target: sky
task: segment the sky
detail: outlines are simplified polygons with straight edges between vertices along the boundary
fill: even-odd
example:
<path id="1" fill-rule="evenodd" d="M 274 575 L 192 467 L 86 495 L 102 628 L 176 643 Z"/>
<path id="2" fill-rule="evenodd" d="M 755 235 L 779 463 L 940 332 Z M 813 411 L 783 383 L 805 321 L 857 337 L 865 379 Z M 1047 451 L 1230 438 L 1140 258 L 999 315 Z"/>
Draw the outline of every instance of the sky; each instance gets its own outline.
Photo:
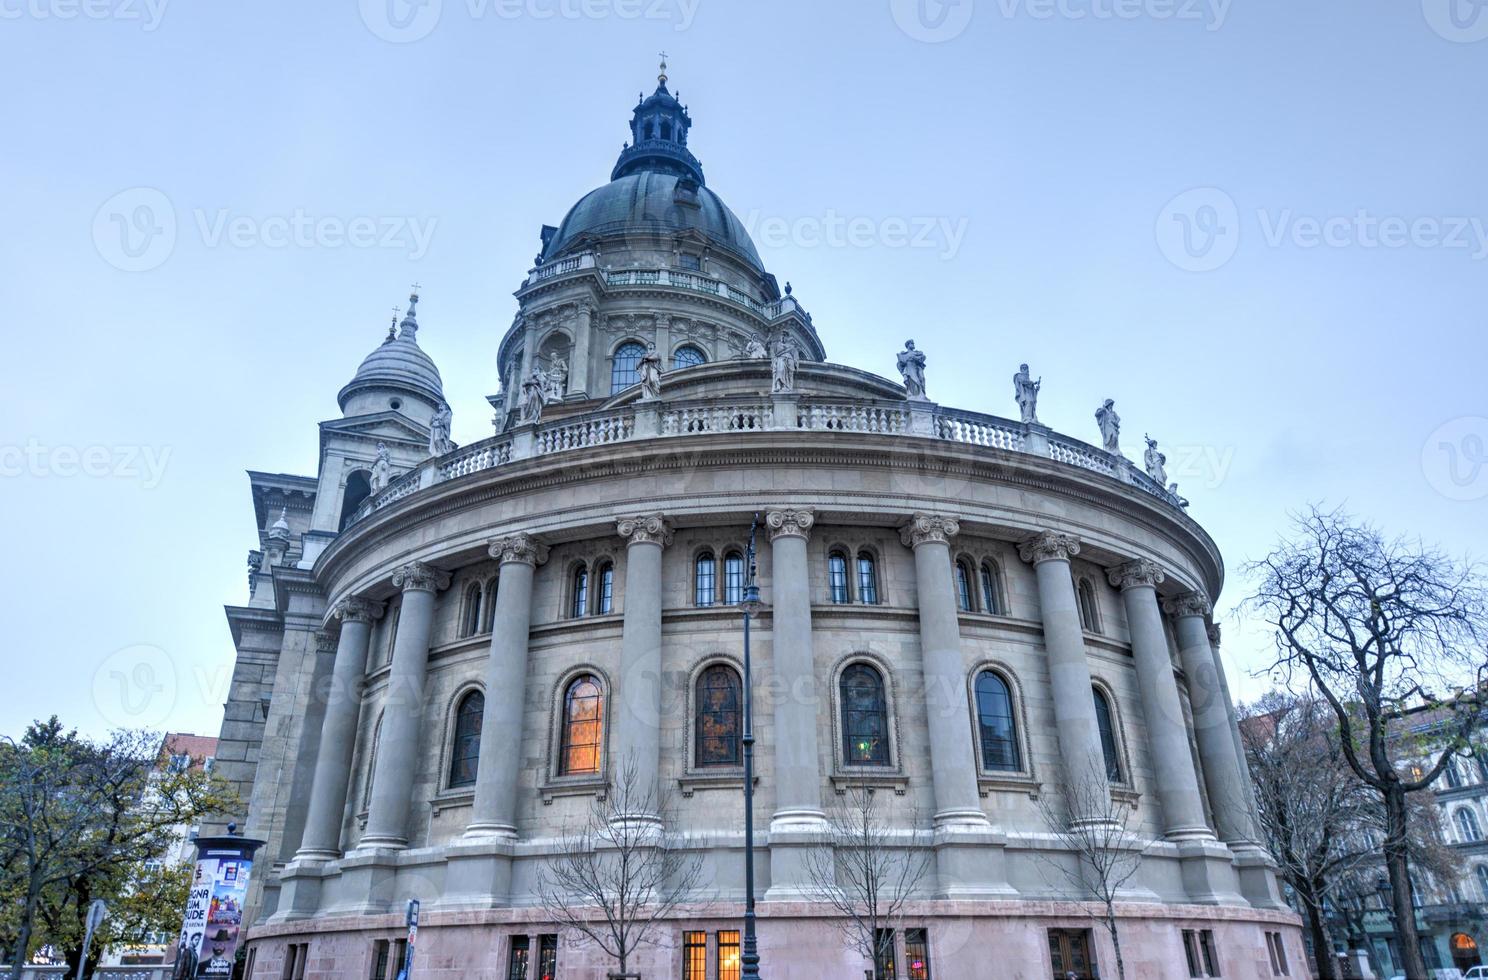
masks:
<path id="1" fill-rule="evenodd" d="M 832 360 L 888 375 L 907 336 L 928 354 L 930 396 L 949 406 L 1014 416 L 1009 377 L 1023 360 L 1044 380 L 1040 417 L 1057 430 L 1098 442 L 1093 409 L 1116 398 L 1127 455 L 1139 458 L 1144 432 L 1161 440 L 1172 476 L 1226 556 L 1229 580 L 1218 604 L 1233 687 L 1247 699 L 1266 689 L 1267 633 L 1234 613 L 1248 586 L 1240 566 L 1267 553 L 1295 508 L 1322 501 L 1466 557 L 1488 551 L 1488 274 L 1488 130 L 1481 124 L 1488 9 L 1483 0 L 484 0 L 209 3 L 202 0 L 0 0 L 0 79 L 7 91 L 0 173 L 6 364 L 0 398 L 0 590 L 8 696 L 0 700 L 0 735 L 50 713 L 93 734 L 123 723 L 215 734 L 234 654 L 222 606 L 247 602 L 245 553 L 257 543 L 246 469 L 313 474 L 319 421 L 338 416 L 334 397 L 419 281 L 420 342 L 442 369 L 458 443 L 487 437 L 497 346 L 544 225 L 609 176 L 637 93 L 653 89 L 659 52 L 695 122 L 690 141 L 715 189 L 753 231 L 767 265 L 812 313 Z M 121 710 L 119 666 L 145 647 L 170 687 L 144 715 Z"/>

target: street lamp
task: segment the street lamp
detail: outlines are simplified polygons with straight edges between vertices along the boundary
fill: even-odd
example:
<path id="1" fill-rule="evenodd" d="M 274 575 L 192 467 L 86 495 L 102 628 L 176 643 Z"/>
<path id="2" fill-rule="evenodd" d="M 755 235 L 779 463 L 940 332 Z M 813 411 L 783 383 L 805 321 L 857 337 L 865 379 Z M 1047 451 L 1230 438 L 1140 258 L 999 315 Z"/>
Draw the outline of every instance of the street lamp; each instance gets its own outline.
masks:
<path id="1" fill-rule="evenodd" d="M 742 962 L 742 980 L 759 980 L 759 957 L 757 948 L 754 873 L 753 784 L 753 754 L 754 742 L 752 716 L 751 646 L 751 619 L 763 610 L 757 579 L 755 543 L 759 517 L 757 512 L 753 517 L 746 555 L 746 579 L 743 601 L 739 604 L 743 615 L 743 728 L 742 739 L 744 759 L 745 880 L 746 892 Z"/>

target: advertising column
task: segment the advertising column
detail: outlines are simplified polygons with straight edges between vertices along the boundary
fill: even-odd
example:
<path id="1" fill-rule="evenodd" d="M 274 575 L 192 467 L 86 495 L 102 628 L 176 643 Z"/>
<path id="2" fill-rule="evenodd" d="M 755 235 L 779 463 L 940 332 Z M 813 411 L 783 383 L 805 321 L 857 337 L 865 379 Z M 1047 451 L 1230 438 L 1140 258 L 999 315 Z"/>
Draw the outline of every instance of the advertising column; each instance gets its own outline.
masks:
<path id="1" fill-rule="evenodd" d="M 235 824 L 229 824 L 227 836 L 199 838 L 196 843 L 198 853 L 171 976 L 173 980 L 215 977 L 228 978 L 232 976 L 235 956 L 241 941 L 243 912 L 255 851 L 265 842 L 235 835 Z"/>

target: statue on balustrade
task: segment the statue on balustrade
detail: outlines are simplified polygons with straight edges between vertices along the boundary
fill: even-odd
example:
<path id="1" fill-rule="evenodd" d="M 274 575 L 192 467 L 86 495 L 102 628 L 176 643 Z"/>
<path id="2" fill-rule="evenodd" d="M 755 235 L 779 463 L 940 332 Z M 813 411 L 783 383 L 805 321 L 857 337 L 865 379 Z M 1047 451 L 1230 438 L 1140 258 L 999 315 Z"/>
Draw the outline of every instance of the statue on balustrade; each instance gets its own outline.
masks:
<path id="1" fill-rule="evenodd" d="M 1161 486 L 1165 486 L 1167 482 L 1167 473 L 1165 468 L 1166 456 L 1158 450 L 1157 441 L 1144 433 L 1144 437 L 1147 447 L 1144 456 L 1145 467 L 1148 474 Z"/>
<path id="2" fill-rule="evenodd" d="M 1032 381 L 1028 364 L 1024 363 L 1014 376 L 1015 398 L 1020 409 L 1021 421 L 1025 424 L 1037 424 L 1036 410 L 1038 395 L 1041 388 L 1041 379 Z"/>
<path id="3" fill-rule="evenodd" d="M 552 401 L 560 401 L 567 395 L 567 385 L 569 377 L 569 368 L 567 363 L 559 353 L 555 352 L 550 355 L 550 366 L 545 375 L 546 383 L 546 399 Z"/>
<path id="4" fill-rule="evenodd" d="M 547 379 L 541 368 L 535 365 L 530 375 L 522 384 L 521 393 L 521 419 L 522 423 L 535 424 L 539 422 L 547 399 Z"/>
<path id="5" fill-rule="evenodd" d="M 441 402 L 440 408 L 431 419 L 429 449 L 431 455 L 440 456 L 449 453 L 454 447 L 450 437 L 450 433 L 452 422 L 452 410 L 448 404 Z"/>
<path id="6" fill-rule="evenodd" d="M 642 390 L 641 400 L 645 401 L 659 399 L 661 394 L 662 375 L 663 371 L 661 358 L 654 342 L 648 344 L 647 350 L 638 364 L 639 379 Z"/>
<path id="7" fill-rule="evenodd" d="M 1119 455 L 1120 451 L 1119 445 L 1120 419 L 1114 408 L 1114 400 L 1107 398 L 1094 415 L 1100 428 L 1104 450 L 1109 453 Z"/>
<path id="8" fill-rule="evenodd" d="M 745 346 L 743 355 L 745 359 L 758 360 L 769 358 L 769 353 L 765 344 L 757 337 L 750 337 Z"/>
<path id="9" fill-rule="evenodd" d="M 913 339 L 906 341 L 906 349 L 899 353 L 897 360 L 898 369 L 901 373 L 908 398 L 916 400 L 927 399 L 925 375 L 926 358 L 924 354 L 916 349 Z"/>
<path id="10" fill-rule="evenodd" d="M 377 446 L 376 455 L 372 468 L 369 484 L 372 492 L 376 493 L 386 488 L 392 481 L 392 474 L 390 453 L 385 443 L 379 442 Z"/>
<path id="11" fill-rule="evenodd" d="M 789 393 L 795 391 L 797 371 L 799 366 L 799 353 L 794 339 L 783 331 L 776 342 L 772 362 L 772 393 Z"/>

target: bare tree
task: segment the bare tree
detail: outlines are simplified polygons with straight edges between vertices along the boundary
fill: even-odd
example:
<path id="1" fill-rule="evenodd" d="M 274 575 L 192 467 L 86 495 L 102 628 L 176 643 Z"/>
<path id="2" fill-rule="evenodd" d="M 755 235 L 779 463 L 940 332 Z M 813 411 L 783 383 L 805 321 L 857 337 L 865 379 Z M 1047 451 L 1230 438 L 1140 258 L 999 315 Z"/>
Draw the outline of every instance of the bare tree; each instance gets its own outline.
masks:
<path id="1" fill-rule="evenodd" d="M 928 852 L 897 834 L 880 812 L 874 788 L 865 784 L 849 786 L 841 802 L 827 813 L 826 846 L 808 850 L 806 863 L 807 891 L 838 914 L 835 921 L 847 942 L 873 964 L 875 980 L 883 978 L 882 964 L 894 953 L 888 925 L 900 919 L 906 903 L 918 892 L 929 868 Z"/>
<path id="2" fill-rule="evenodd" d="M 536 888 L 541 906 L 557 923 L 589 939 L 617 963 L 619 975 L 628 974 L 630 958 L 638 948 L 654 941 L 653 932 L 657 923 L 672 916 L 681 904 L 694 898 L 702 873 L 702 856 L 668 848 L 662 829 L 670 813 L 667 797 L 641 776 L 633 759 L 621 763 L 610 791 L 593 801 L 582 829 L 564 839 L 562 851 L 537 872 Z"/>
<path id="3" fill-rule="evenodd" d="M 1116 909 L 1117 895 L 1139 868 L 1146 844 L 1128 830 L 1132 807 L 1112 797 L 1108 774 L 1103 767 L 1094 764 L 1088 772 L 1061 780 L 1064 809 L 1059 808 L 1048 795 L 1041 795 L 1037 804 L 1044 823 L 1070 857 L 1066 860 L 1039 854 L 1040 862 L 1053 869 L 1083 895 L 1091 895 L 1100 906 L 1100 913 L 1091 916 L 1102 923 L 1114 947 L 1118 979 L 1125 980 L 1126 975 Z"/>
<path id="4" fill-rule="evenodd" d="M 1249 569 L 1261 582 L 1250 602 L 1276 629 L 1276 658 L 1272 668 L 1288 680 L 1299 672 L 1331 708 L 1338 727 L 1338 746 L 1352 771 L 1382 798 L 1386 830 L 1383 849 L 1404 973 L 1423 978 L 1427 970 L 1418 944 L 1409 873 L 1410 795 L 1430 785 L 1467 740 L 1483 704 L 1484 680 L 1488 672 L 1488 608 L 1478 568 L 1457 562 L 1416 542 L 1385 539 L 1376 529 L 1355 522 L 1341 511 L 1313 509 L 1295 519 L 1294 536 Z M 1439 722 L 1429 747 L 1412 737 L 1401 720 L 1408 710 L 1431 707 Z"/>

